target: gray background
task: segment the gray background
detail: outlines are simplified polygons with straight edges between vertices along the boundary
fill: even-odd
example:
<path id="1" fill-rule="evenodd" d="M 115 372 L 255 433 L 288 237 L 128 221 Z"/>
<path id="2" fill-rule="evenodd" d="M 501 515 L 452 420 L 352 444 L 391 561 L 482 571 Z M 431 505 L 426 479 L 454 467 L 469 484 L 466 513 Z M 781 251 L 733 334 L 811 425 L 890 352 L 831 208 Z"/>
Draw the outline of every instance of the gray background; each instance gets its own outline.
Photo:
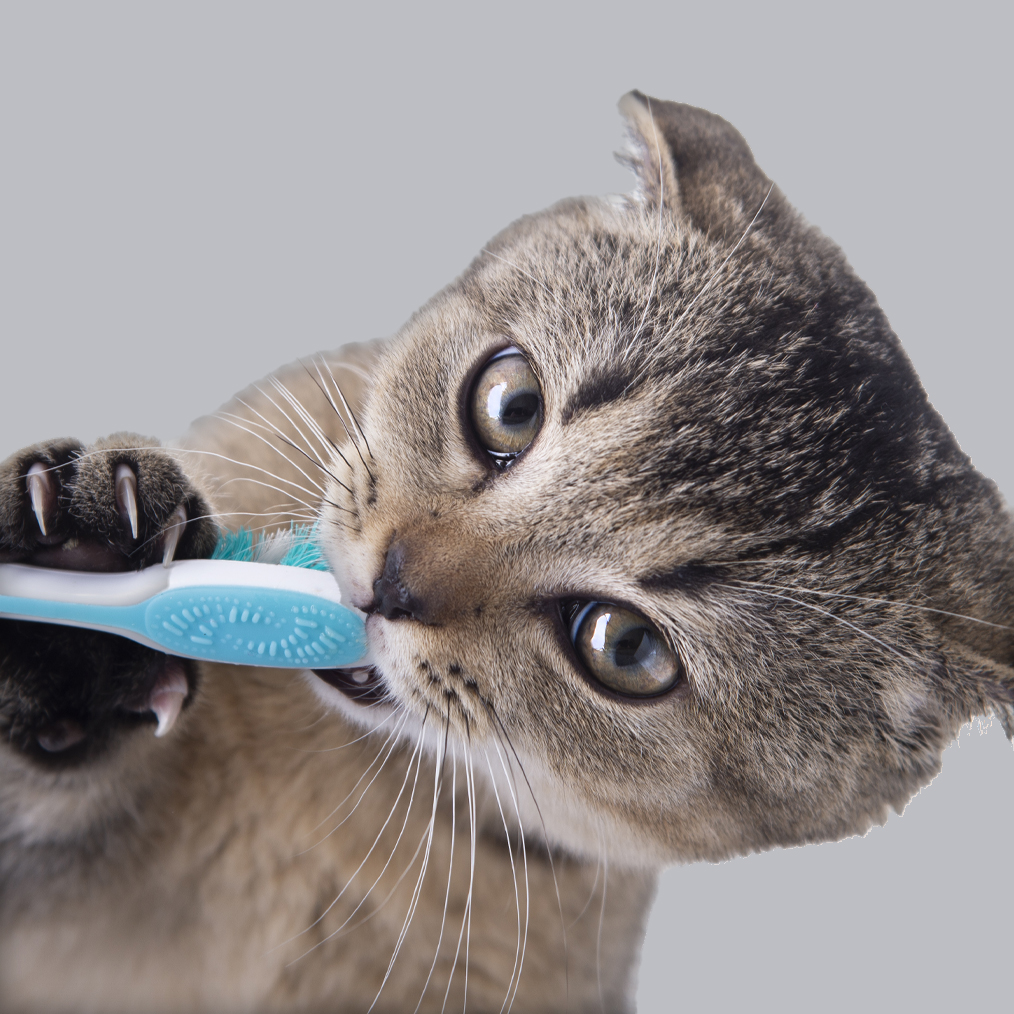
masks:
<path id="1" fill-rule="evenodd" d="M 615 100 L 630 87 L 716 110 L 742 129 L 760 163 L 805 214 L 840 242 L 885 307 L 937 405 L 980 468 L 1013 494 L 1009 296 L 1012 261 L 1010 4 L 709 5 L 628 3 L 471 5 L 194 5 L 162 4 L 0 6 L 0 455 L 40 438 L 71 433 L 87 439 L 123 427 L 168 438 L 243 385 L 299 354 L 392 332 L 510 219 L 570 194 L 627 191 L 631 181 L 610 155 L 621 143 Z M 1010 851 L 1014 758 L 999 729 L 966 731 L 946 756 L 944 773 L 904 813 L 862 839 L 667 872 L 648 933 L 640 982 L 640 1011 L 994 1009 L 1010 1008 Z"/>

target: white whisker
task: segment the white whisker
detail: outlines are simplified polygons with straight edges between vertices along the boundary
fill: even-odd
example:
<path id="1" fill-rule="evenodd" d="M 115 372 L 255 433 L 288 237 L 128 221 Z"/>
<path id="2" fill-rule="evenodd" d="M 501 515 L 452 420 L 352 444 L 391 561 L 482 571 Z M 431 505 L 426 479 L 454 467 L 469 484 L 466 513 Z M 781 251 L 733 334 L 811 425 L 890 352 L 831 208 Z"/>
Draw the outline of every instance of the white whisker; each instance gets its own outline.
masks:
<path id="1" fill-rule="evenodd" d="M 421 764 L 421 751 L 423 736 L 421 732 L 415 747 L 410 757 L 402 783 L 388 815 L 363 859 L 337 895 L 317 919 L 297 935 L 277 946 L 280 947 L 298 938 L 320 923 L 337 903 L 365 865 L 375 849 L 388 825 L 394 816 L 409 780 L 414 765 L 416 769 L 416 776 L 413 782 L 413 795 L 418 775 L 418 771 Z M 291 962 L 287 963 L 287 968 L 330 940 L 333 934 L 329 934 Z M 394 849 L 401 840 L 411 807 L 411 796 L 408 809 Z M 394 850 L 392 850 L 391 857 L 393 858 Z"/>
<path id="2" fill-rule="evenodd" d="M 218 413 L 217 417 L 252 436 L 270 448 L 272 452 L 281 457 L 302 475 L 322 496 L 326 489 L 314 479 L 300 466 L 287 455 L 271 440 L 249 428 L 246 423 L 265 429 L 263 425 L 234 414 L 222 411 Z"/>
<path id="3" fill-rule="evenodd" d="M 931 613 L 1003 630 L 1012 630 L 1014 627 L 980 619 L 969 615 L 960 614 L 937 608 L 898 600 L 882 599 L 836 592 L 821 591 L 796 585 L 784 586 L 761 582 L 753 582 L 742 579 L 733 579 L 739 584 L 751 587 L 766 588 L 831 598 L 837 598 L 915 610 Z"/>
<path id="4" fill-rule="evenodd" d="M 360 435 L 369 455 L 373 460 L 373 455 L 366 437 L 355 415 L 348 404 L 343 392 L 335 377 L 330 365 L 326 360 L 323 360 L 325 366 L 338 394 L 343 406 L 354 426 Z M 365 372 L 352 367 L 346 364 L 346 368 L 357 373 L 365 379 L 370 379 Z"/>

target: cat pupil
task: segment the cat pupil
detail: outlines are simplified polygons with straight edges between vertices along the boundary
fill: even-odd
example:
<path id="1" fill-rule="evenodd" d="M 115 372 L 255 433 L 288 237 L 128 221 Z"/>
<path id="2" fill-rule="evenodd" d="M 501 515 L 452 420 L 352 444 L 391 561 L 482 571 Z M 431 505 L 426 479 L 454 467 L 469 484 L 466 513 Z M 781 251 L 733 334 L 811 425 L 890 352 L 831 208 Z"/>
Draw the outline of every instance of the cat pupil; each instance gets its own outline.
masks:
<path id="1" fill-rule="evenodd" d="M 542 397 L 538 380 L 526 358 L 514 349 L 496 355 L 488 361 L 476 380 L 472 393 L 471 418 L 474 433 L 483 449 L 493 457 L 493 464 L 502 470 L 531 444 L 539 430 L 542 419 Z"/>
<path id="2" fill-rule="evenodd" d="M 525 392 L 514 396 L 503 408 L 501 418 L 503 424 L 509 426 L 517 426 L 529 423 L 538 411 L 539 401 L 538 394 Z"/>
<path id="3" fill-rule="evenodd" d="M 651 641 L 649 632 L 643 627 L 626 632 L 616 643 L 615 650 L 615 664 L 620 667 L 626 667 L 641 664 L 644 655 L 650 651 Z"/>

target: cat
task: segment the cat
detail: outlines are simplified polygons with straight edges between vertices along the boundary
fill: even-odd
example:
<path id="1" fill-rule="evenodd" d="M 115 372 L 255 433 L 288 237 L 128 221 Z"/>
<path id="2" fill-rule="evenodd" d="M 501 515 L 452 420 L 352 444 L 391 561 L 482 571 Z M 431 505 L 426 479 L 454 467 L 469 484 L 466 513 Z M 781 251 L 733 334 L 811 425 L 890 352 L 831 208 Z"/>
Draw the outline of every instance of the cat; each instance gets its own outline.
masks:
<path id="1" fill-rule="evenodd" d="M 177 449 L 122 433 L 89 448 L 65 439 L 20 450 L 0 467 L 0 547 L 5 559 L 89 569 L 122 569 L 211 554 L 219 526 L 273 530 L 309 521 L 348 601 L 366 613 L 371 655 L 361 667 L 312 673 L 196 665 L 103 634 L 5 621 L 0 629 L 0 994 L 9 1010 L 630 1010 L 637 956 L 657 870 L 666 865 L 841 838 L 881 822 L 938 772 L 943 747 L 976 714 L 1014 725 L 1014 526 L 996 487 L 974 469 L 932 407 L 882 311 L 835 245 L 795 213 L 732 126 L 710 112 L 631 93 L 622 100 L 638 187 L 631 197 L 568 200 L 512 224 L 392 339 L 344 348 L 285 368 L 193 426 Z"/>

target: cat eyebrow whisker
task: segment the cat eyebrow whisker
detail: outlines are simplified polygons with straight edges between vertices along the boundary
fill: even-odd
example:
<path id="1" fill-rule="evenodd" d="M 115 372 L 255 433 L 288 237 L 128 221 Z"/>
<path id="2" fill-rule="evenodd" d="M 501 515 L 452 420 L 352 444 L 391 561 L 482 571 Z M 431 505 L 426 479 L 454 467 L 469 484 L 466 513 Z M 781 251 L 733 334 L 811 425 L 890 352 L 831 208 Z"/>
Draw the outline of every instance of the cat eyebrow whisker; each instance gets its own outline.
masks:
<path id="1" fill-rule="evenodd" d="M 219 412 L 218 417 L 259 440 L 290 464 L 306 478 L 321 494 L 325 492 L 324 488 L 318 483 L 295 462 L 277 447 L 275 443 L 261 434 L 256 432 L 248 427 L 247 423 L 267 430 L 273 436 L 278 436 L 295 449 L 301 453 L 305 453 L 282 435 L 276 433 L 256 422 L 244 419 L 240 416 L 226 412 Z M 315 465 L 319 467 L 319 463 L 311 459 Z"/>
<path id="2" fill-rule="evenodd" d="M 740 584 L 753 587 L 773 589 L 833 598 L 839 598 L 870 603 L 906 608 L 945 616 L 1002 630 L 1013 631 L 1014 627 L 985 620 L 975 617 L 928 606 L 896 600 L 885 599 L 835 592 L 811 589 L 793 585 L 783 586 L 773 584 L 747 581 L 743 579 L 734 579 Z"/>
<path id="3" fill-rule="evenodd" d="M 322 467 L 314 445 L 296 422 L 268 393 L 258 386 L 255 388 L 287 421 L 305 444 L 305 448 L 298 446 L 290 436 L 282 431 L 278 426 L 241 398 L 235 399 L 249 410 L 253 412 L 275 433 L 290 446 L 318 465 Z M 321 442 L 322 449 L 327 453 L 327 446 Z M 275 379 L 271 378 L 275 385 L 281 387 Z"/>
<path id="4" fill-rule="evenodd" d="M 375 460 L 364 432 L 347 401 L 341 388 L 336 379 L 329 363 L 325 359 L 323 362 L 325 366 L 346 411 L 355 428 L 359 434 L 370 456 L 371 460 Z M 354 372 L 361 372 L 356 370 L 348 364 L 344 364 L 346 369 L 350 369 Z M 363 373 L 362 376 L 366 379 L 368 379 L 367 375 Z"/>
<path id="5" fill-rule="evenodd" d="M 350 431 L 343 417 L 330 393 L 326 388 L 323 375 L 320 370 L 319 361 L 314 359 L 314 364 L 319 380 L 312 375 L 307 367 L 301 362 L 308 375 L 325 396 L 357 453 L 370 478 L 375 482 L 375 477 L 366 462 L 359 447 L 359 442 Z M 340 396 L 342 391 L 338 388 Z M 343 460 L 347 461 L 342 454 Z"/>
<path id="6" fill-rule="evenodd" d="M 295 489 L 309 496 L 314 497 L 325 492 L 321 487 L 317 486 L 316 492 L 303 486 L 299 483 L 264 468 L 245 461 L 238 460 L 217 452 L 205 450 L 186 450 L 180 453 L 193 454 L 199 454 L 211 457 L 245 468 L 258 472 L 278 481 L 286 483 Z M 309 509 L 315 509 L 315 505 L 308 503 L 288 491 L 275 486 L 269 486 L 277 491 L 297 501 Z M 258 481 L 249 477 L 243 476 L 237 476 L 228 481 Z"/>
<path id="7" fill-rule="evenodd" d="M 577 319 L 559 296 L 546 283 L 516 263 L 491 251 L 488 246 L 484 246 L 480 251 L 506 264 L 540 286 L 552 297 L 559 307 L 570 319 L 576 330 L 580 332 L 581 328 Z"/>
<path id="8" fill-rule="evenodd" d="M 352 467 L 333 439 L 323 429 L 312 414 L 308 411 L 299 398 L 292 394 L 285 385 L 272 376 L 271 381 L 273 387 L 277 390 L 296 412 L 303 421 L 326 455 L 330 452 L 339 456 L 346 466 Z"/>
<path id="9" fill-rule="evenodd" d="M 279 406 L 267 395 L 263 391 L 259 392 L 268 400 L 288 419 L 307 445 L 309 452 L 296 444 L 293 440 L 278 427 L 269 421 L 254 408 L 240 399 L 236 399 L 251 411 L 255 412 L 282 441 L 304 456 L 316 467 L 327 475 L 335 482 L 351 493 L 351 489 L 339 480 L 323 463 L 317 456 L 312 444 L 299 428 Z M 347 459 L 334 447 L 338 455 L 348 465 Z M 322 444 L 326 454 L 327 447 Z M 306 473 L 299 469 L 305 476 Z M 294 462 L 289 461 L 296 467 Z"/>
<path id="10" fill-rule="evenodd" d="M 756 593 L 787 601 L 830 618 L 854 631 L 863 637 L 876 644 L 895 655 L 913 669 L 918 669 L 918 660 L 908 657 L 895 648 L 847 620 L 828 610 L 822 609 L 814 604 L 805 602 L 786 595 L 760 588 L 756 588 Z M 729 584 L 728 588 L 735 588 Z"/>
<path id="11" fill-rule="evenodd" d="M 258 386 L 254 389 L 287 420 L 297 434 L 301 437 L 309 452 L 296 445 L 290 435 L 284 432 L 280 427 L 243 398 L 238 396 L 234 400 L 258 417 L 266 432 L 276 435 L 281 438 L 290 446 L 298 450 L 312 461 L 319 462 L 313 445 L 299 427 L 282 407 L 277 404 L 274 399 Z M 257 423 L 253 420 L 243 420 L 253 425 Z"/>

